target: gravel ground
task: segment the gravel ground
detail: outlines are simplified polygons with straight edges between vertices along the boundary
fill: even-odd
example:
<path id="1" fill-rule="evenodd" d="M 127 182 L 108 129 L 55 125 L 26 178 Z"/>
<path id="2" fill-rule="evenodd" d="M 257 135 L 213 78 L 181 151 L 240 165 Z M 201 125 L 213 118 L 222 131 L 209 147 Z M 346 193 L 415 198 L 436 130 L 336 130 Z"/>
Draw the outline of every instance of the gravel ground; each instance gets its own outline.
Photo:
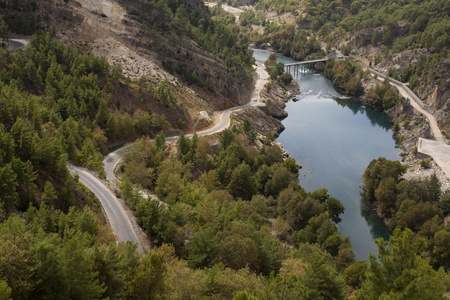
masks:
<path id="1" fill-rule="evenodd" d="M 420 166 L 422 160 L 417 158 L 408 158 L 405 163 L 408 167 L 407 172 L 403 176 L 406 180 L 421 178 L 421 179 L 426 178 L 430 176 L 434 173 L 436 174 L 442 185 L 441 188 L 442 192 L 450 189 L 450 181 L 448 177 L 441 170 L 434 161 L 431 161 L 430 168 L 425 169 Z"/>

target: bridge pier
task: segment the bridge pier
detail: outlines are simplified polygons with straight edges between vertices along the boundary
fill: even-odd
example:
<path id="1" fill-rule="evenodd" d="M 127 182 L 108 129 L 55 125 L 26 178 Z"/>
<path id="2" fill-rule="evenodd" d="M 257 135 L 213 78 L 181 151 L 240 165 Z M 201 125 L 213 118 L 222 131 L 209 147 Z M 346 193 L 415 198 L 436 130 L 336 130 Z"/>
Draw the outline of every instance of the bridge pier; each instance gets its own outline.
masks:
<path id="1" fill-rule="evenodd" d="M 322 58 L 324 59 L 319 59 L 307 61 L 300 62 L 288 64 L 285 64 L 286 70 L 288 72 L 295 75 L 296 74 L 297 74 L 301 71 L 299 70 L 305 71 L 307 67 L 308 68 L 310 69 L 314 68 L 314 65 L 319 62 L 326 62 L 328 58 Z"/>

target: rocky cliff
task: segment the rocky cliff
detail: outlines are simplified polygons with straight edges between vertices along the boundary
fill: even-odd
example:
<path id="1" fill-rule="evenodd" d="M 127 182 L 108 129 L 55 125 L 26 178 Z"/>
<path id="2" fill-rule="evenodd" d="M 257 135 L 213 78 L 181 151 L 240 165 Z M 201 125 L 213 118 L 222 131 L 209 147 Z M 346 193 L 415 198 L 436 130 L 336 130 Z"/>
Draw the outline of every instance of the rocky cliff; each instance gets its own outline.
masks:
<path id="1" fill-rule="evenodd" d="M 177 22 L 173 22 L 170 15 L 157 13 L 159 8 L 151 7 L 150 2 L 143 0 L 31 0 L 21 0 L 21 7 L 6 8 L 12 13 L 20 15 L 32 14 L 43 28 L 53 32 L 58 40 L 82 50 L 106 57 L 110 64 L 121 66 L 125 76 L 134 81 L 143 76 L 155 83 L 165 81 L 170 82 L 177 91 L 178 101 L 176 105 L 180 106 L 181 116 L 186 125 L 183 129 L 192 129 L 200 115 L 198 111 L 207 111 L 210 115 L 214 111 L 221 110 L 247 102 L 253 89 L 252 81 L 240 65 L 222 53 L 211 53 L 199 45 Z M 210 13 L 201 0 L 181 0 L 177 2 L 183 4 L 188 15 L 206 16 Z"/>
<path id="2" fill-rule="evenodd" d="M 264 88 L 261 92 L 261 102 L 266 103 L 261 108 L 266 114 L 278 119 L 282 119 L 288 116 L 287 112 L 283 109 L 287 106 L 285 103 L 293 98 L 300 93 L 298 84 L 294 81 L 289 85 L 286 86 L 280 83 L 279 81 L 271 80 Z"/>
<path id="3" fill-rule="evenodd" d="M 450 64 L 450 60 L 446 60 L 435 68 L 430 74 L 426 74 L 425 78 L 422 79 L 413 90 L 416 94 L 428 107 L 429 111 L 433 113 L 438 119 L 441 130 L 449 136 L 450 136 L 450 121 L 447 114 L 450 112 L 450 80 L 449 76 Z M 389 59 L 384 60 L 373 68 L 387 75 L 390 69 L 394 69 L 397 74 L 402 74 L 406 68 L 417 64 L 420 66 L 426 63 L 426 57 L 431 53 L 425 49 L 420 49 L 416 50 L 410 50 L 395 54 Z"/>
<path id="4" fill-rule="evenodd" d="M 266 105 L 262 106 L 255 106 L 233 113 L 237 117 L 242 120 L 249 120 L 252 124 L 252 125 L 259 134 L 265 135 L 270 130 L 277 136 L 284 130 L 284 126 L 281 122 L 281 119 L 285 118 L 289 114 L 283 109 L 287 106 L 285 103 L 293 98 L 300 93 L 299 86 L 294 80 L 290 85 L 286 86 L 282 85 L 279 81 L 272 80 L 266 84 L 260 94 L 260 101 Z"/>

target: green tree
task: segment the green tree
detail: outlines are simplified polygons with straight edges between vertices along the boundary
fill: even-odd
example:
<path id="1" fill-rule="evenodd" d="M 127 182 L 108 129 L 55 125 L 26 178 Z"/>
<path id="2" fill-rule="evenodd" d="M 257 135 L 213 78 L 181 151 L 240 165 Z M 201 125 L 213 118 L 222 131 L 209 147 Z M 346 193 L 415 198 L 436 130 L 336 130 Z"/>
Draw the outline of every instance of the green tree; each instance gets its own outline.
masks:
<path id="1" fill-rule="evenodd" d="M 329 197 L 325 203 L 325 209 L 329 212 L 330 216 L 330 218 L 334 221 L 332 222 L 338 223 L 342 220 L 339 216 L 343 213 L 344 213 L 345 208 L 343 204 L 340 201 L 333 197 Z"/>
<path id="2" fill-rule="evenodd" d="M 190 240 L 188 247 L 189 253 L 188 258 L 188 262 L 191 267 L 196 268 L 200 268 L 210 266 L 215 256 L 215 252 L 217 245 L 217 241 L 216 237 L 215 232 L 212 226 L 206 225 L 198 230 L 193 236 Z"/>
<path id="3" fill-rule="evenodd" d="M 242 197 L 243 199 L 250 200 L 256 190 L 256 182 L 251 170 L 250 166 L 249 166 L 244 162 L 238 166 L 232 173 L 230 182 L 228 186 L 228 190 L 232 195 Z"/>
<path id="4" fill-rule="evenodd" d="M 12 293 L 12 291 L 11 289 L 5 281 L 1 280 L 0 281 L 0 300 L 12 300 L 12 298 L 10 298 Z"/>
<path id="5" fill-rule="evenodd" d="M 371 202 L 376 201 L 375 191 L 378 187 L 381 181 L 386 178 L 392 177 L 397 184 L 400 180 L 401 175 L 406 171 L 406 167 L 402 165 L 399 161 L 391 161 L 381 157 L 376 160 L 372 160 L 368 167 L 366 169 L 362 177 L 367 198 Z"/>
<path id="6" fill-rule="evenodd" d="M 448 284 L 448 276 L 441 267 L 437 272 L 429 264 L 428 259 L 421 257 L 420 254 L 425 248 L 425 242 L 422 238 L 414 239 L 412 231 L 408 229 L 402 230 L 396 229 L 390 239 L 390 244 L 382 239 L 376 240 L 378 247 L 378 259 L 372 254 L 370 255 L 368 271 L 366 273 L 366 279 L 362 284 L 361 289 L 356 292 L 356 299 L 440 299 L 445 291 Z"/>
<path id="7" fill-rule="evenodd" d="M 446 190 L 448 191 L 445 191 L 443 195 L 442 195 L 439 203 L 439 207 L 443 210 L 444 214 L 446 215 L 450 213 L 450 190 Z"/>
<path id="8" fill-rule="evenodd" d="M 163 131 L 159 131 L 161 132 L 155 137 L 155 145 L 157 149 L 161 149 L 163 150 L 165 146 L 166 138 L 166 137 Z"/>
<path id="9" fill-rule="evenodd" d="M 57 199 L 57 195 L 55 190 L 51 182 L 50 181 L 46 181 L 43 193 L 41 195 L 41 200 L 48 204 L 49 205 L 53 205 Z"/>
<path id="10" fill-rule="evenodd" d="M 138 267 L 130 273 L 130 285 L 127 291 L 127 296 L 131 299 L 146 299 L 150 300 L 157 299 L 161 299 L 167 288 L 166 282 L 167 272 L 167 268 L 164 257 L 161 253 L 150 252 L 142 258 Z"/>
<path id="11" fill-rule="evenodd" d="M 12 217 L 2 224 L 4 232 L 7 227 L 6 226 L 12 227 L 11 229 L 0 235 L 0 280 L 6 281 L 8 285 L 12 290 L 12 299 L 25 299 L 29 298 L 34 288 L 35 283 L 32 279 L 35 270 L 32 253 L 29 234 L 23 233 L 19 231 L 23 224 L 19 217 Z"/>
<path id="12" fill-rule="evenodd" d="M 223 149 L 227 149 L 228 146 L 231 145 L 234 140 L 234 136 L 233 132 L 229 129 L 225 129 L 222 133 L 222 135 L 220 139 L 221 144 Z"/>
<path id="13" fill-rule="evenodd" d="M 386 216 L 390 217 L 395 214 L 396 210 L 396 198 L 397 192 L 396 187 L 396 183 L 395 179 L 391 177 L 387 177 L 382 179 L 379 184 L 375 192 L 375 198 L 379 201 L 380 205 L 379 207 L 381 212 Z"/>
<path id="14" fill-rule="evenodd" d="M 365 274 L 367 271 L 368 267 L 368 263 L 365 261 L 359 260 L 361 261 L 357 261 L 346 268 L 343 273 L 345 277 L 346 281 L 346 283 L 354 288 L 360 288 L 362 283 L 363 282 L 364 282 L 366 277 Z"/>
<path id="15" fill-rule="evenodd" d="M 9 41 L 10 37 L 10 32 L 8 27 L 4 21 L 5 20 L 1 20 L 0 25 L 0 38 L 2 41 L 2 45 L 4 45 Z"/>
<path id="16" fill-rule="evenodd" d="M 309 290 L 298 276 L 293 275 L 286 277 L 279 275 L 280 274 L 271 276 L 264 286 L 264 291 L 256 291 L 257 300 L 258 299 L 270 300 L 274 299 L 278 300 L 289 299 L 312 299 L 317 298 L 318 295 L 312 291 Z"/>

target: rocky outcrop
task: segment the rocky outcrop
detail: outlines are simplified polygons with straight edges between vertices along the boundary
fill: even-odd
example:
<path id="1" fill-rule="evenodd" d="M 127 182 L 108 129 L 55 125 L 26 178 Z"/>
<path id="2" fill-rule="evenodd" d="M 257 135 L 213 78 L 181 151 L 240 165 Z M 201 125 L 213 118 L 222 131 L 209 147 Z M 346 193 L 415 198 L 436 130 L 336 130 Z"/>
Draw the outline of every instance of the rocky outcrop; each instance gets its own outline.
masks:
<path id="1" fill-rule="evenodd" d="M 250 121 L 252 125 L 259 134 L 264 135 L 269 131 L 272 131 L 277 137 L 285 128 L 283 124 L 282 124 L 280 120 L 273 117 L 264 112 L 261 108 L 254 106 L 238 111 L 232 114 L 241 120 L 246 120 Z"/>
<path id="2" fill-rule="evenodd" d="M 297 83 L 293 81 L 289 86 L 282 86 L 280 82 L 271 80 L 270 83 L 266 84 L 260 94 L 261 100 L 266 105 L 262 106 L 254 106 L 234 113 L 235 116 L 242 120 L 249 120 L 252 124 L 252 125 L 259 134 L 265 135 L 270 129 L 277 137 L 284 129 L 284 125 L 279 121 L 288 115 L 284 109 L 287 105 L 285 103 L 299 94 L 299 87 Z"/>
<path id="3" fill-rule="evenodd" d="M 448 136 L 450 136 L 450 121 L 449 117 L 450 107 L 450 80 L 449 76 L 450 64 L 450 60 L 446 60 L 431 72 L 428 81 L 434 83 L 427 86 L 419 96 L 420 97 L 425 100 L 425 102 L 436 117 L 439 123 L 441 130 Z"/>
<path id="4" fill-rule="evenodd" d="M 265 113 L 279 119 L 283 119 L 287 117 L 287 112 L 283 110 L 286 106 L 286 102 L 293 98 L 300 93 L 299 87 L 297 83 L 293 81 L 290 85 L 286 86 L 282 86 L 278 81 L 271 80 L 264 88 L 261 92 L 261 102 L 267 104 L 261 108 Z"/>
<path id="5" fill-rule="evenodd" d="M 390 60 L 384 60 L 380 63 L 373 67 L 376 70 L 384 74 L 388 74 L 388 70 L 393 67 L 400 75 L 405 67 L 417 64 L 421 58 L 421 56 L 425 56 L 430 54 L 429 50 L 425 49 L 417 49 L 415 50 L 410 50 L 404 51 L 400 53 L 394 54 Z"/>
<path id="6" fill-rule="evenodd" d="M 263 107 L 261 107 L 259 108 L 267 114 L 270 115 L 275 118 L 280 119 L 280 120 L 285 118 L 289 115 L 288 114 L 284 109 L 283 110 L 284 106 L 282 106 L 277 102 L 272 101 L 274 100 L 266 100 L 265 104 L 267 104 Z"/>
<path id="7" fill-rule="evenodd" d="M 435 115 L 443 132 L 450 136 L 450 121 L 448 118 L 448 114 L 450 111 L 450 80 L 448 71 L 450 68 L 450 60 L 446 60 L 439 65 L 429 74 L 427 78 L 422 78 L 419 84 L 419 87 L 414 89 L 414 91 L 417 95 L 427 106 L 429 111 Z M 417 64 L 422 65 L 426 64 L 426 57 L 430 55 L 430 51 L 426 49 L 418 49 L 414 50 L 410 50 L 395 54 L 388 60 L 384 60 L 373 68 L 387 75 L 389 69 L 394 68 L 398 75 L 403 73 L 404 69 Z"/>

